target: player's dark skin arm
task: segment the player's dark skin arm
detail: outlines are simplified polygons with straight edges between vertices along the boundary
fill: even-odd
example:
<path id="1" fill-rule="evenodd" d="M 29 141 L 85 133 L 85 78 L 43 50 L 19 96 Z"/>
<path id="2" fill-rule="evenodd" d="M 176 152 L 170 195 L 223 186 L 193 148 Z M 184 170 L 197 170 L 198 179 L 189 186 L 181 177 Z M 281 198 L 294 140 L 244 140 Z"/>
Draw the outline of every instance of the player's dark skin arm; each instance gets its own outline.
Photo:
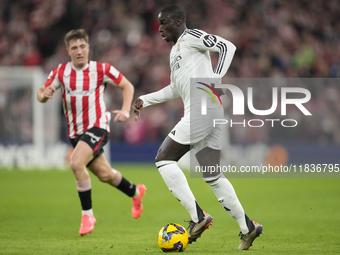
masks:
<path id="1" fill-rule="evenodd" d="M 133 104 L 134 116 L 135 121 L 138 121 L 136 120 L 140 119 L 140 114 L 143 108 L 143 99 L 142 101 L 139 97 Z"/>

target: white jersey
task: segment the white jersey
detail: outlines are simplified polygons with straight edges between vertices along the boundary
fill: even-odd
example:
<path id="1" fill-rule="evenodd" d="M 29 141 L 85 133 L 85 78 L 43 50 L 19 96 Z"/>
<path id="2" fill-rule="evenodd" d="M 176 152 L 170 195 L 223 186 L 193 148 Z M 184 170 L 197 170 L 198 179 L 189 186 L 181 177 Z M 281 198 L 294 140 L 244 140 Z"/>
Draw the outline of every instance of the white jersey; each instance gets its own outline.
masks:
<path id="1" fill-rule="evenodd" d="M 50 73 L 48 78 L 45 83 L 45 87 L 52 86 L 57 89 L 62 87 L 62 93 L 64 113 L 66 117 L 68 125 L 68 134 L 69 138 L 74 138 L 92 127 L 98 127 L 110 131 L 109 122 L 111 118 L 111 114 L 106 110 L 106 106 L 104 100 L 104 93 L 106 82 L 115 85 L 119 84 L 123 76 L 118 70 L 106 63 L 102 63 L 91 61 L 81 69 L 75 68 L 71 62 L 60 64 Z"/>
<path id="2" fill-rule="evenodd" d="M 201 30 L 193 29 L 186 29 L 172 48 L 170 54 L 171 84 L 159 91 L 139 97 L 143 100 L 143 107 L 167 101 L 174 98 L 181 97 L 184 104 L 184 115 L 188 115 L 190 111 L 190 78 L 222 78 L 227 71 L 234 55 L 236 48 L 232 43 L 218 36 L 209 34 Z M 213 70 L 209 51 L 219 52 L 219 58 L 216 68 Z"/>

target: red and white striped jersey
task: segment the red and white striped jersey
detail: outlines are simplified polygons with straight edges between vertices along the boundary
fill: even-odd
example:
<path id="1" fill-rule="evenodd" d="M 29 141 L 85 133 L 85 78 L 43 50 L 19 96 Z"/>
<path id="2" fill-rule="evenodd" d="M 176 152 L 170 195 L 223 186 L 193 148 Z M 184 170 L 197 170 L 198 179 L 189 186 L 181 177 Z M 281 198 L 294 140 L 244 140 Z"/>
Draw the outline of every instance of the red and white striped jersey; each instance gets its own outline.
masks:
<path id="1" fill-rule="evenodd" d="M 50 73 L 46 82 L 45 83 L 45 87 L 52 86 L 57 89 L 62 88 L 62 93 L 64 113 L 68 124 L 68 134 L 69 138 L 73 138 L 84 133 L 88 128 L 97 127 L 110 131 L 109 122 L 111 118 L 111 113 L 106 110 L 106 106 L 104 100 L 104 94 L 106 83 L 117 85 L 119 84 L 123 76 L 117 69 L 107 63 L 101 63 L 94 61 L 89 61 L 89 63 L 81 69 L 75 68 L 71 62 L 60 64 Z"/>

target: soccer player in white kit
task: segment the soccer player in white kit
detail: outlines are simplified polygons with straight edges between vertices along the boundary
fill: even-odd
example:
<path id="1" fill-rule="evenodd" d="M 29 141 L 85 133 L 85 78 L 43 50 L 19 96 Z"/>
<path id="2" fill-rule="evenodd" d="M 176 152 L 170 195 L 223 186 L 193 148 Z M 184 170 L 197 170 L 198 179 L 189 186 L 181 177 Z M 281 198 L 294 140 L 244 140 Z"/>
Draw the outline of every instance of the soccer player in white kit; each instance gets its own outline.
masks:
<path id="1" fill-rule="evenodd" d="M 114 122 L 126 121 L 129 117 L 134 91 L 133 85 L 115 68 L 107 63 L 101 63 L 94 61 L 88 61 L 89 52 L 88 35 L 83 29 L 69 31 L 65 37 L 65 42 L 68 54 L 71 58 L 71 62 L 60 64 L 50 73 L 46 82 L 37 92 L 37 99 L 44 103 L 52 98 L 55 91 L 60 88 L 62 89 L 62 95 L 64 112 L 68 125 L 68 134 L 71 143 L 74 149 L 70 157 L 70 166 L 75 176 L 77 188 L 82 208 L 82 219 L 79 234 L 84 235 L 93 231 L 96 220 L 93 214 L 91 192 L 91 182 L 89 174 L 86 168 L 96 175 L 100 181 L 110 184 L 132 198 L 133 203 L 132 214 L 133 218 L 138 218 L 141 214 L 143 210 L 143 206 L 141 202 L 146 189 L 143 184 L 136 185 L 126 180 L 118 170 L 112 169 L 103 152 L 103 148 L 109 139 L 111 113 L 106 110 L 104 99 L 104 91 L 107 83 L 118 87 L 123 93 L 123 101 L 121 110 L 112 111 L 115 115 Z"/>
<path id="2" fill-rule="evenodd" d="M 194 242 L 213 221 L 213 217 L 201 209 L 196 200 L 181 169 L 177 166 L 177 161 L 193 147 L 197 160 L 201 166 L 219 166 L 221 145 L 221 129 L 206 125 L 206 121 L 190 119 L 194 112 L 200 110 L 198 104 L 195 105 L 192 92 L 199 93 L 200 90 L 193 88 L 190 82 L 191 78 L 203 77 L 214 78 L 222 78 L 228 70 L 236 48 L 232 43 L 216 35 L 210 35 L 203 31 L 195 29 L 186 29 L 186 13 L 179 5 L 170 5 L 162 10 L 158 16 L 160 34 L 165 41 L 174 43 L 170 53 L 171 84 L 158 91 L 141 96 L 134 102 L 133 106 L 136 120 L 140 118 L 140 114 L 143 108 L 155 104 L 164 102 L 171 99 L 181 97 L 184 104 L 184 116 L 166 137 L 156 156 L 155 163 L 168 188 L 187 210 L 191 217 L 189 235 L 189 243 Z M 242 250 L 249 249 L 253 242 L 262 232 L 262 225 L 250 220 L 243 209 L 230 182 L 219 172 L 210 173 L 205 171 L 203 178 L 214 192 L 220 203 L 237 222 L 240 228 L 241 243 L 237 249 Z M 212 109 L 208 109 L 215 118 L 223 119 L 223 107 L 220 105 Z M 213 71 L 209 51 L 219 52 L 219 59 L 216 67 Z M 218 101 L 217 90 L 213 96 Z"/>

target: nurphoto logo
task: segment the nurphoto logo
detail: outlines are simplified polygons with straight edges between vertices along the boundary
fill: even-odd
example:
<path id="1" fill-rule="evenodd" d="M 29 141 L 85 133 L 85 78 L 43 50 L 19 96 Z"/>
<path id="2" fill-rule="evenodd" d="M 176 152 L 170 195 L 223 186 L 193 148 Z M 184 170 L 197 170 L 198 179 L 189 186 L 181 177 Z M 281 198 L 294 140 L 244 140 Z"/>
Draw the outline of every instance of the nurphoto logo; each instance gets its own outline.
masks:
<path id="1" fill-rule="evenodd" d="M 299 87 L 280 87 L 282 88 L 272 87 L 272 104 L 269 109 L 259 110 L 254 107 L 253 98 L 253 87 L 247 87 L 247 106 L 250 113 L 259 116 L 267 116 L 274 113 L 277 109 L 279 104 L 279 90 L 280 88 L 280 102 L 281 116 L 287 116 L 287 105 L 294 105 L 298 109 L 306 116 L 310 116 L 312 115 L 304 105 L 306 103 L 311 99 L 311 94 L 309 90 Z M 214 88 L 211 86 L 201 82 L 196 82 L 209 88 L 215 94 L 222 104 L 221 100 L 215 89 L 221 89 L 225 91 L 229 90 L 231 92 L 233 104 L 232 106 L 232 110 L 233 115 L 245 115 L 245 96 L 242 90 L 235 85 L 227 84 L 216 84 Z M 213 126 L 229 124 L 231 128 L 234 125 L 241 125 L 245 127 L 247 123 L 249 127 L 262 127 L 267 121 L 273 128 L 276 122 L 280 122 L 283 127 L 294 127 L 298 125 L 298 121 L 295 119 L 285 119 L 281 120 L 276 118 L 269 118 L 265 119 L 251 119 L 246 121 L 245 119 L 241 122 L 236 122 L 231 119 L 213 119 Z M 203 96 L 201 100 L 201 115 L 207 115 L 207 102 L 206 97 Z M 217 106 L 216 101 L 212 93 L 205 89 L 197 87 L 198 88 L 205 91 L 213 100 Z M 292 94 L 301 96 L 298 98 L 291 98 L 288 96 Z"/>

